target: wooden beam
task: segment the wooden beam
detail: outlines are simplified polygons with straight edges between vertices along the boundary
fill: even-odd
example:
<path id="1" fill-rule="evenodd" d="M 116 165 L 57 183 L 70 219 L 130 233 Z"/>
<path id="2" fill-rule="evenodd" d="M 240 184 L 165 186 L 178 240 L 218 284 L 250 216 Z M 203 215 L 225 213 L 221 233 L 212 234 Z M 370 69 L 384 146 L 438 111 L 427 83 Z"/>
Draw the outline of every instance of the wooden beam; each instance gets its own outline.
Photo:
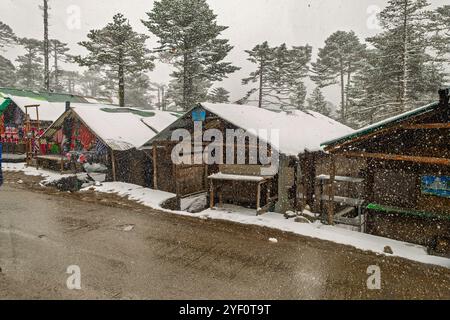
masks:
<path id="1" fill-rule="evenodd" d="M 324 150 L 332 153 L 337 150 L 338 152 L 345 146 L 369 139 L 369 138 L 383 134 L 393 131 L 395 131 L 401 129 L 397 126 L 393 126 L 395 127 L 390 127 L 382 129 L 379 129 L 367 134 L 364 134 L 337 144 L 333 144 L 329 146 L 325 146 Z"/>
<path id="2" fill-rule="evenodd" d="M 331 156 L 330 173 L 330 177 L 328 189 L 328 223 L 329 225 L 333 225 L 334 221 L 334 206 L 335 188 L 336 166 L 335 157 Z"/>
<path id="3" fill-rule="evenodd" d="M 422 129 L 450 129 L 450 123 L 428 123 L 426 124 L 416 124 L 404 125 L 400 127 L 403 129 L 409 130 Z"/>
<path id="4" fill-rule="evenodd" d="M 444 158 L 431 157 L 415 156 L 404 155 L 390 154 L 377 153 L 359 152 L 345 152 L 339 155 L 348 157 L 365 158 L 369 158 L 385 160 L 402 161 L 406 161 L 419 163 L 430 164 L 450 166 L 450 159 Z"/>
<path id="5" fill-rule="evenodd" d="M 212 209 L 214 206 L 214 186 L 212 178 L 210 181 L 210 208 Z"/>
<path id="6" fill-rule="evenodd" d="M 114 152 L 111 148 L 111 157 L 112 167 L 113 181 L 116 181 L 116 168 Z"/>
<path id="7" fill-rule="evenodd" d="M 262 208 L 260 207 L 261 201 L 261 183 L 260 181 L 257 185 L 256 203 L 257 211 L 257 212 Z"/>
<path id="8" fill-rule="evenodd" d="M 153 186 L 156 191 L 158 187 L 157 180 L 157 151 L 156 144 L 153 144 L 153 148 L 152 153 L 153 157 L 152 161 L 153 165 Z"/>

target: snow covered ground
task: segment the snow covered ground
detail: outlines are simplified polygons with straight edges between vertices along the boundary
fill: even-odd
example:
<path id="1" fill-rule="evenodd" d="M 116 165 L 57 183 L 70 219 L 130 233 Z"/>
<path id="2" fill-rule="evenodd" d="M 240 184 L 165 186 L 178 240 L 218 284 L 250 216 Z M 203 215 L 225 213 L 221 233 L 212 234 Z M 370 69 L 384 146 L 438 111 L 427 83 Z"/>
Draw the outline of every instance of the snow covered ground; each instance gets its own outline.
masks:
<path id="1" fill-rule="evenodd" d="M 41 186 L 42 185 L 55 181 L 59 180 L 64 177 L 74 176 L 72 174 L 62 174 L 52 171 L 45 170 L 41 169 L 38 170 L 34 167 L 27 167 L 26 163 L 2 163 L 2 170 L 5 171 L 18 172 L 22 172 L 27 175 L 32 176 L 41 176 L 44 178 L 41 182 Z"/>
<path id="2" fill-rule="evenodd" d="M 176 195 L 169 193 L 150 189 L 130 184 L 118 182 L 108 182 L 98 186 L 93 186 L 80 190 L 84 191 L 93 188 L 96 192 L 114 193 L 138 202 L 149 207 L 171 213 L 203 219 L 220 219 L 244 224 L 262 226 L 289 232 L 300 235 L 352 246 L 359 249 L 389 256 L 384 251 L 385 246 L 389 246 L 393 252 L 392 256 L 396 256 L 424 263 L 437 265 L 450 268 L 450 259 L 428 255 L 425 247 L 413 244 L 357 232 L 334 226 L 325 225 L 319 222 L 311 223 L 302 223 L 296 222 L 292 219 L 285 219 L 283 215 L 271 212 L 257 217 L 254 210 L 233 206 L 228 206 L 222 209 L 207 209 L 199 213 L 191 213 L 184 211 L 173 211 L 162 208 L 160 204 Z M 22 163 L 12 164 L 5 163 L 2 169 L 6 171 L 21 171 L 28 175 L 36 176 L 40 175 L 44 177 L 43 183 L 54 181 L 68 175 L 62 175 L 58 173 L 27 167 Z M 276 243 L 273 238 L 271 242 Z"/>

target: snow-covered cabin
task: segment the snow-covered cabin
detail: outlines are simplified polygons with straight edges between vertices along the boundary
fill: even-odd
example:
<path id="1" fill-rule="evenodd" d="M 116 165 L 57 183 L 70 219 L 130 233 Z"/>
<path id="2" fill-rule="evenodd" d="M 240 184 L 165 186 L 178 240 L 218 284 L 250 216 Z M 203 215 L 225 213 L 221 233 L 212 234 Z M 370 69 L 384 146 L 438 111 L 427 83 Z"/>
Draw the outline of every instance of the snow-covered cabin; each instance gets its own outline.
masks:
<path id="1" fill-rule="evenodd" d="M 287 200 L 290 187 L 295 184 L 291 169 L 287 168 L 291 160 L 306 152 L 313 153 L 321 151 L 320 143 L 325 140 L 351 133 L 352 129 L 316 112 L 308 111 L 276 112 L 247 105 L 201 103 L 188 111 L 180 118 L 147 142 L 141 149 L 152 151 L 154 188 L 177 194 L 178 203 L 183 198 L 197 193 L 209 191 L 210 205 L 230 203 L 254 207 L 260 212 L 266 211 L 279 199 Z M 192 141 L 186 144 L 193 145 L 189 153 L 183 155 L 186 161 L 174 163 L 172 154 L 179 141 L 171 136 L 183 133 L 191 135 Z M 216 139 L 205 137 L 212 133 L 211 129 L 216 129 L 215 133 L 221 135 L 223 144 L 221 149 L 211 150 L 210 141 Z M 227 134 L 232 131 L 236 135 L 241 130 L 244 134 L 242 139 L 226 140 Z M 216 159 L 221 152 L 224 158 L 213 164 L 207 164 L 200 159 Z M 273 166 L 262 156 L 264 152 L 267 157 L 279 160 L 279 166 Z M 227 158 L 227 150 L 234 150 L 235 156 Z M 242 154 L 241 161 L 238 161 L 238 154 Z"/>
<path id="2" fill-rule="evenodd" d="M 107 100 L 102 99 L 85 97 L 69 94 L 51 93 L 17 89 L 7 88 L 0 88 L 0 140 L 3 144 L 5 153 L 17 153 L 21 154 L 25 153 L 25 140 L 26 130 L 31 131 L 34 137 L 40 134 L 65 112 L 65 102 L 80 103 L 97 103 Z M 28 116 L 29 122 L 25 121 Z"/>
<path id="3" fill-rule="evenodd" d="M 44 133 L 40 140 L 40 155 L 36 157 L 39 165 L 53 166 L 61 170 L 85 170 L 89 172 L 106 175 L 104 179 L 132 183 L 147 186 L 151 181 L 150 172 L 146 171 L 149 166 L 144 164 L 148 161 L 144 152 L 136 150 L 168 125 L 177 119 L 176 115 L 166 112 L 154 110 L 141 110 L 130 108 L 124 108 L 98 104 L 81 104 L 73 103 L 68 110 L 61 115 Z"/>
<path id="4" fill-rule="evenodd" d="M 357 161 L 362 162 L 359 178 L 364 180 L 361 190 L 366 214 L 364 219 L 366 232 L 373 234 L 428 246 L 439 253 L 447 243 L 447 254 L 450 254 L 450 124 L 449 89 L 442 89 L 440 93 L 440 101 L 410 111 L 374 124 L 342 137 L 323 143 L 325 150 L 336 159 L 349 162 Z M 341 206 L 337 203 L 327 215 L 337 216 Z M 330 169 L 328 176 L 334 176 Z M 333 195 L 338 199 L 340 193 Z M 435 248 L 441 242 L 441 248 Z"/>

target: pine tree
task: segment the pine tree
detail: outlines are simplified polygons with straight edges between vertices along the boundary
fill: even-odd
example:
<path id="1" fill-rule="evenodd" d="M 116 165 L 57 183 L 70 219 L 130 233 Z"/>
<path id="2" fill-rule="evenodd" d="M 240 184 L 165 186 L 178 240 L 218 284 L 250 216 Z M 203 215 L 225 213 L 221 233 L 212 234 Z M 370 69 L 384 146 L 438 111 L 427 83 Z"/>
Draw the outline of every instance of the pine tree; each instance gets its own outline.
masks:
<path id="1" fill-rule="evenodd" d="M 113 22 L 108 24 L 103 29 L 97 30 L 91 30 L 87 36 L 89 40 L 78 43 L 87 49 L 89 53 L 86 57 L 77 56 L 74 60 L 82 66 L 102 66 L 106 67 L 115 74 L 114 78 L 117 81 L 119 102 L 120 106 L 125 106 L 125 98 L 126 76 L 138 71 L 144 72 L 148 70 L 152 70 L 154 66 L 153 62 L 153 58 L 149 55 L 150 51 L 146 48 L 145 42 L 149 37 L 134 31 L 126 18 L 121 14 L 116 14 L 113 18 Z"/>
<path id="2" fill-rule="evenodd" d="M 217 87 L 219 88 L 214 88 L 208 96 L 207 101 L 213 103 L 229 103 L 229 100 L 230 92 L 225 89 L 221 87 Z"/>
<path id="3" fill-rule="evenodd" d="M 167 106 L 167 100 L 166 102 L 167 96 L 167 88 L 166 84 L 162 83 L 151 82 L 151 90 L 157 92 L 157 100 L 156 107 L 160 110 L 161 110 L 165 111 Z"/>
<path id="4" fill-rule="evenodd" d="M 1 56 L 0 57 L 0 74 L 2 75 L 0 78 L 0 87 L 13 87 L 16 82 L 15 67 L 10 60 L 7 59 Z"/>
<path id="5" fill-rule="evenodd" d="M 79 89 L 80 82 L 81 76 L 78 71 L 68 71 L 62 70 L 61 75 L 61 79 L 63 84 L 64 90 L 65 91 L 69 93 L 76 94 L 80 92 Z"/>
<path id="6" fill-rule="evenodd" d="M 246 60 L 258 65 L 256 71 L 250 73 L 249 77 L 242 79 L 242 84 L 246 85 L 250 83 L 258 83 L 258 88 L 253 88 L 247 92 L 246 96 L 239 101 L 239 103 L 244 103 L 248 102 L 250 97 L 255 93 L 258 92 L 258 107 L 262 108 L 264 104 L 264 100 L 266 95 L 270 94 L 271 89 L 269 81 L 267 77 L 268 67 L 273 63 L 274 57 L 274 49 L 269 46 L 267 41 L 255 46 L 253 49 L 244 51 L 250 56 Z"/>
<path id="7" fill-rule="evenodd" d="M 126 106 L 148 109 L 152 109 L 152 103 L 151 84 L 149 76 L 144 73 L 140 72 L 136 72 L 128 76 L 126 89 L 128 93 L 126 99 Z"/>
<path id="8" fill-rule="evenodd" d="M 0 21 L 0 50 L 5 47 L 14 45 L 17 41 L 17 39 L 12 29 L 7 25 Z"/>
<path id="9" fill-rule="evenodd" d="M 180 83 L 177 78 L 170 80 L 166 96 L 169 103 L 174 103 L 177 107 L 181 106 L 182 109 L 185 110 L 183 106 L 184 92 L 185 94 L 183 83 Z M 205 79 L 199 80 L 192 83 L 194 85 L 193 88 L 194 89 L 191 93 L 191 98 L 198 103 L 207 101 L 208 91 L 212 84 L 209 80 Z"/>
<path id="10" fill-rule="evenodd" d="M 433 59 L 434 64 L 443 64 L 447 66 L 447 72 L 443 74 L 444 79 L 441 80 L 444 82 L 450 81 L 448 67 L 450 63 L 450 5 L 445 5 L 438 8 L 434 11 L 429 14 L 430 21 L 427 28 L 430 32 L 430 40 L 431 46 L 434 52 Z M 440 70 L 445 70 L 445 68 L 441 68 Z"/>
<path id="11" fill-rule="evenodd" d="M 431 60 L 427 52 L 428 40 L 426 36 L 426 20 L 427 14 L 425 10 L 429 5 L 426 0 L 389 0 L 387 7 L 380 14 L 380 23 L 384 30 L 382 33 L 374 37 L 367 39 L 378 51 L 380 56 L 380 64 L 376 66 L 384 69 L 385 78 L 384 81 L 385 92 L 389 97 L 388 103 L 384 109 L 384 117 L 403 112 L 416 106 L 422 103 L 421 98 L 428 90 L 429 83 L 422 82 L 428 78 L 427 71 L 428 70 L 427 63 Z"/>
<path id="12" fill-rule="evenodd" d="M 308 45 L 304 46 L 300 46 L 294 47 L 289 51 L 290 57 L 290 64 L 286 70 L 286 81 L 290 87 L 289 93 L 290 107 L 301 110 L 305 109 L 305 101 L 307 92 L 306 87 L 304 83 L 304 79 L 308 76 L 309 72 L 309 65 L 311 61 L 312 51 L 312 47 Z"/>
<path id="13" fill-rule="evenodd" d="M 206 84 L 222 80 L 229 74 L 239 69 L 228 62 L 223 61 L 233 48 L 226 39 L 218 38 L 228 27 L 217 25 L 217 17 L 211 9 L 205 0 L 162 0 L 154 2 L 153 10 L 147 14 L 148 20 L 142 22 L 151 32 L 159 38 L 159 50 L 170 55 L 175 70 L 171 76 L 177 81 L 171 85 L 172 98 L 175 98 L 182 108 L 186 110 L 206 96 L 209 87 L 204 88 Z M 177 95 L 181 92 L 181 100 Z"/>
<path id="14" fill-rule="evenodd" d="M 312 64 L 314 74 L 311 78 L 317 85 L 323 88 L 332 85 L 339 84 L 341 96 L 341 119 L 346 120 L 346 110 L 348 102 L 348 90 L 351 80 L 352 75 L 360 68 L 361 62 L 361 58 L 365 50 L 365 45 L 360 43 L 359 39 L 353 31 L 348 32 L 342 31 L 337 31 L 327 38 L 324 47 L 319 49 L 317 62 Z"/>
<path id="15" fill-rule="evenodd" d="M 58 40 L 52 39 L 50 42 L 50 51 L 53 58 L 53 69 L 52 73 L 53 77 L 53 82 L 52 86 L 55 91 L 62 91 L 62 85 L 59 78 L 61 75 L 61 70 L 59 67 L 59 62 L 67 62 L 71 59 L 67 52 L 70 50 L 65 42 L 64 44 Z"/>
<path id="16" fill-rule="evenodd" d="M 306 88 L 303 82 L 308 73 L 312 49 L 310 46 L 301 46 L 290 49 L 284 43 L 277 47 L 269 47 L 268 43 L 265 42 L 247 51 L 249 61 L 257 65 L 256 71 L 250 73 L 249 77 L 243 79 L 242 82 L 245 86 L 250 83 L 258 83 L 258 87 L 250 90 L 244 98 L 239 101 L 241 103 L 247 103 L 255 93 L 258 93 L 257 103 L 259 107 L 270 108 L 276 107 L 280 109 L 291 109 L 289 108 L 303 109 L 306 95 Z"/>
<path id="17" fill-rule="evenodd" d="M 308 109 L 319 113 L 323 115 L 328 116 L 331 114 L 331 110 L 329 109 L 328 104 L 320 89 L 320 87 L 316 87 L 311 94 L 307 101 L 308 103 Z"/>
<path id="18" fill-rule="evenodd" d="M 16 61 L 19 63 L 16 75 L 19 80 L 18 84 L 26 89 L 35 90 L 42 89 L 43 85 L 43 70 L 42 61 L 43 63 L 42 54 L 42 42 L 35 39 L 23 38 L 19 40 L 20 45 L 25 49 L 25 54 L 17 57 Z"/>
<path id="19" fill-rule="evenodd" d="M 103 70 L 99 67 L 92 67 L 88 70 L 84 71 L 82 75 L 80 80 L 82 93 L 87 96 L 96 97 L 100 95 L 102 91 L 102 86 L 104 85 L 105 81 L 103 77 Z"/>

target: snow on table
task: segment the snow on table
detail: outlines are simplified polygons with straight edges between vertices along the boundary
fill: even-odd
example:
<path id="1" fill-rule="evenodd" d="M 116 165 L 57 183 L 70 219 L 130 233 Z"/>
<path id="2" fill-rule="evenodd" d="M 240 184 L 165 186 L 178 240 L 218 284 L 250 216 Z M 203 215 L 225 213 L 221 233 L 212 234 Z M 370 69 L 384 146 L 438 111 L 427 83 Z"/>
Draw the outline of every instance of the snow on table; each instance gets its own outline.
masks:
<path id="1" fill-rule="evenodd" d="M 208 177 L 209 179 L 218 180 L 240 181 L 260 182 L 265 180 L 265 178 L 260 176 L 238 175 L 230 174 L 218 173 L 211 175 Z"/>

